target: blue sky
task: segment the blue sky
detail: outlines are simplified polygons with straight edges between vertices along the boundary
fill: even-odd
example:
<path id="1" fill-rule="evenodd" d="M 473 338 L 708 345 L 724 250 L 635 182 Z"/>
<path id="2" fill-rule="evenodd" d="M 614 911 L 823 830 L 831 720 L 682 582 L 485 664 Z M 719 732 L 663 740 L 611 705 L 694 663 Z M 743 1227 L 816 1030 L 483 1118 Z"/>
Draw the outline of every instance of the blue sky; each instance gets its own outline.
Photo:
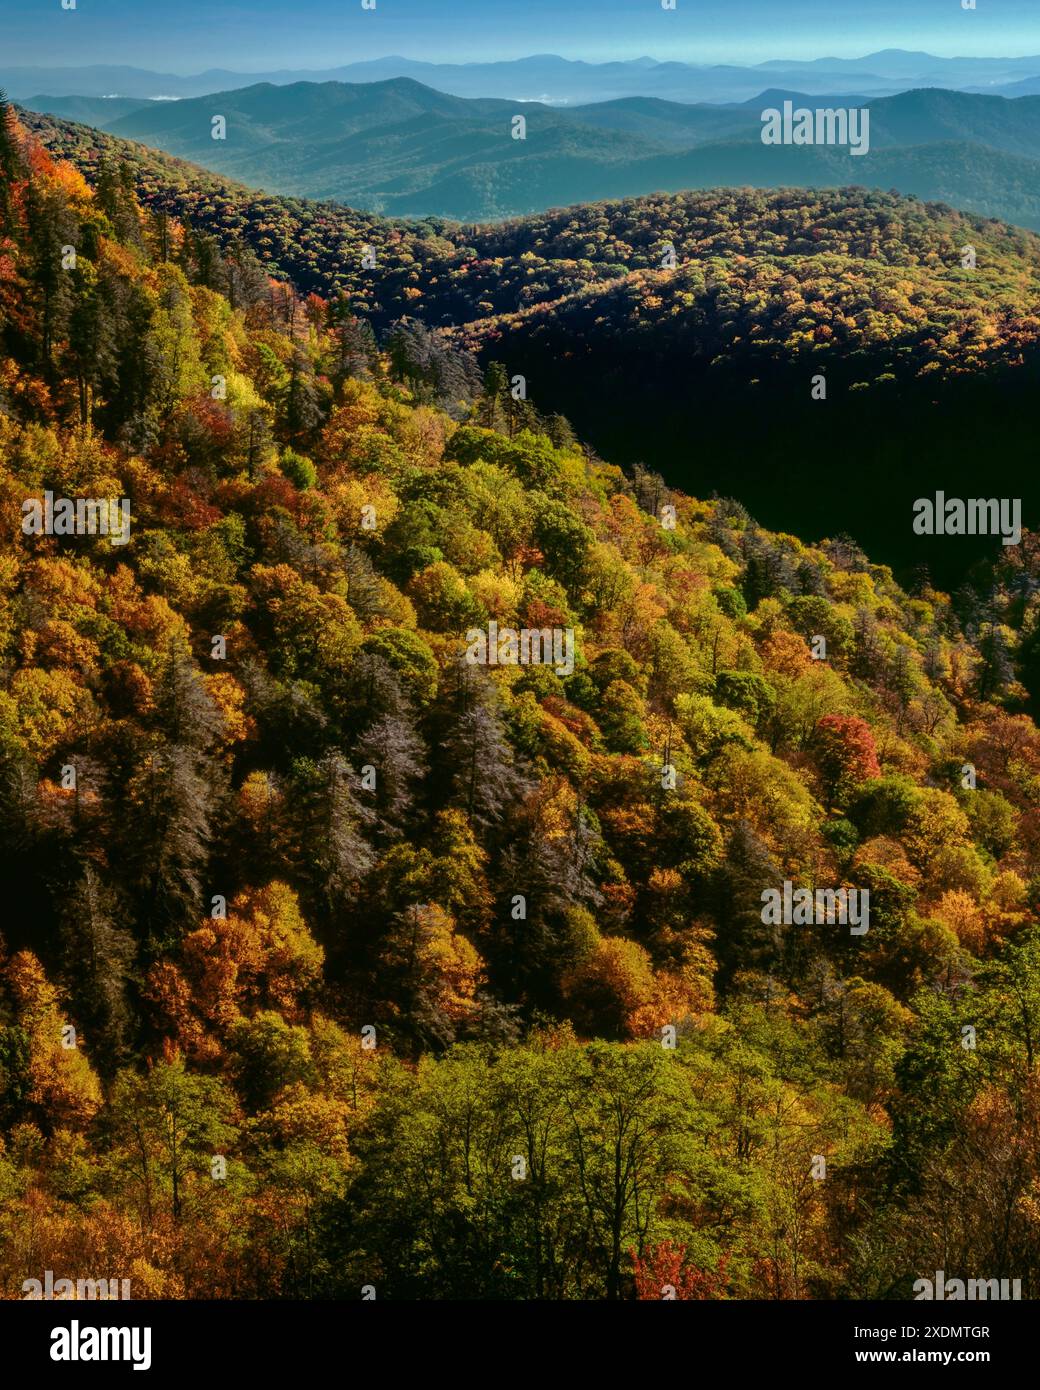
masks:
<path id="1" fill-rule="evenodd" d="M 8 65 L 76 66 L 88 63 L 122 63 L 185 75 L 215 66 L 241 71 L 287 67 L 316 68 L 390 54 L 444 61 L 473 61 L 549 52 L 595 61 L 642 56 L 704 62 L 758 62 L 769 58 L 856 57 L 879 48 L 923 49 L 945 56 L 1010 56 L 1040 53 L 1040 0 L 979 0 L 976 11 L 964 11 L 959 0 L 679 0 L 676 12 L 663 12 L 659 0 L 377 0 L 376 12 L 363 12 L 359 0 L 79 0 L 75 11 L 63 11 L 59 0 L 0 0 L 0 64 Z"/>

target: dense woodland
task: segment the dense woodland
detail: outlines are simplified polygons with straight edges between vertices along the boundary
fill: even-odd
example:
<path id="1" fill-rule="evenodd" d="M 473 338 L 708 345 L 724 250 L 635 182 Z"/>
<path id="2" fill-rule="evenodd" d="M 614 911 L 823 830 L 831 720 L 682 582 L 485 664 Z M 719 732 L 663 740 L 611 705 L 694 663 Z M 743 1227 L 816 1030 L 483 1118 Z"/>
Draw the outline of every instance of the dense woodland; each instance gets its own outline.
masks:
<path id="1" fill-rule="evenodd" d="M 0 1291 L 16 1299 L 27 1277 L 130 1277 L 135 1298 L 268 1297 L 560 1299 L 679 1298 L 908 1298 L 918 1276 L 1020 1278 L 1026 1298 L 1040 1292 L 1040 730 L 1025 711 L 1038 631 L 1033 537 L 955 598 L 920 580 L 909 594 L 843 534 L 816 546 L 760 528 L 739 501 L 686 497 L 643 468 L 624 472 L 579 443 L 566 419 L 512 398 L 506 367 L 476 361 L 418 323 L 362 320 L 351 286 L 274 281 L 254 262 L 138 199 L 141 169 L 106 161 L 92 181 L 50 156 L 6 111 L 0 129 L 0 846 L 6 892 L 0 982 Z M 827 195 L 821 234 L 837 261 L 888 212 L 906 217 L 877 275 L 892 291 L 882 324 L 908 313 L 961 233 L 957 218 L 875 196 Z M 783 883 L 870 890 L 870 931 L 762 924 L 762 891 Z M 132 500 L 131 539 L 23 535 L 22 503 L 45 493 Z M 575 670 L 465 663 L 466 632 L 490 622 L 575 631 Z M 1009 354 L 1028 333 L 1035 239 L 992 230 L 1007 273 L 986 307 Z M 594 208 L 584 231 L 546 218 L 537 234 L 548 257 L 603 267 L 651 252 Z M 693 198 L 673 206 L 675 239 L 725 238 L 726 209 Z M 784 216 L 789 251 L 814 234 L 793 209 Z M 228 194 L 222 218 L 253 215 Z M 761 195 L 764 220 L 787 203 Z"/>
<path id="2" fill-rule="evenodd" d="M 545 305 L 556 315 L 562 301 L 574 296 L 584 305 L 636 275 L 629 292 L 645 300 L 648 294 L 637 272 L 658 272 L 670 247 L 679 270 L 674 295 L 688 305 L 698 282 L 686 282 L 698 270 L 726 287 L 724 310 L 735 300 L 759 325 L 755 336 L 774 343 L 772 327 L 788 346 L 834 341 L 864 350 L 877 342 L 896 343 L 906 352 L 934 345 L 947 370 L 974 371 L 986 355 L 1014 357 L 1040 330 L 1035 301 L 1040 284 L 1040 235 L 896 194 L 864 189 L 810 190 L 720 189 L 586 204 L 479 226 L 440 220 L 391 221 L 341 204 L 263 194 L 166 154 L 76 123 L 25 111 L 20 117 L 52 153 L 74 164 L 92 183 L 106 161 L 129 167 L 141 203 L 154 217 L 172 217 L 225 257 L 224 281 L 213 286 L 235 299 L 235 271 L 250 250 L 270 272 L 308 293 L 349 296 L 353 308 L 381 328 L 407 314 L 436 327 L 448 321 L 499 334 L 510 316 Z M 976 246 L 978 274 L 959 273 L 964 245 Z M 719 338 L 741 331 L 728 312 L 719 314 Z M 975 346 L 981 358 L 962 358 L 949 334 Z M 643 317 L 667 317 L 659 303 L 648 303 Z M 361 264 L 368 247 L 377 253 L 374 268 Z M 857 281 L 841 278 L 856 262 Z"/>
<path id="3" fill-rule="evenodd" d="M 1035 451 L 1035 396 L 1040 387 L 1040 237 L 1028 231 L 877 189 L 724 189 L 587 204 L 486 226 L 384 220 L 334 204 L 259 195 L 182 162 L 76 124 L 25 115 L 52 152 L 68 156 L 92 184 L 107 161 L 126 162 L 149 215 L 187 226 L 194 275 L 238 304 L 241 279 L 269 274 L 344 305 L 380 333 L 407 315 L 477 355 L 484 367 L 497 359 L 522 376 L 542 411 L 566 415 L 582 440 L 623 468 L 643 465 L 693 495 L 710 496 L 722 479 L 760 519 L 812 541 L 835 531 L 833 517 L 849 515 L 844 527 L 907 583 L 923 561 L 943 588 L 958 588 L 968 563 L 984 556 L 989 544 L 925 547 L 892 517 L 908 517 L 914 500 L 941 488 L 950 496 L 976 496 L 979 486 L 1022 499 L 1028 517 L 1040 514 L 1035 471 L 1022 465 Z M 826 406 L 812 392 L 820 374 L 826 376 Z M 870 479 L 849 498 L 848 478 Z"/>

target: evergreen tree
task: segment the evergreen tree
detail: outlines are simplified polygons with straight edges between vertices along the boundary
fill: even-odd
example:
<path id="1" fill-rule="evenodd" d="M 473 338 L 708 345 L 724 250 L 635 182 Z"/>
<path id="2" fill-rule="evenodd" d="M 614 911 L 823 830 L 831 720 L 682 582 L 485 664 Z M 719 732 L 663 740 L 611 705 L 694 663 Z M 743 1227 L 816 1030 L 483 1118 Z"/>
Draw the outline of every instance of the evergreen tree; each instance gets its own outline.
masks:
<path id="1" fill-rule="evenodd" d="M 63 893 L 60 913 L 63 969 L 69 991 L 88 1036 L 92 1057 L 101 1074 L 109 1073 L 125 1059 L 131 1018 L 127 989 L 136 951 L 132 935 L 122 924 L 126 915 L 115 892 L 107 886 L 95 866 L 87 864 L 71 890 Z"/>

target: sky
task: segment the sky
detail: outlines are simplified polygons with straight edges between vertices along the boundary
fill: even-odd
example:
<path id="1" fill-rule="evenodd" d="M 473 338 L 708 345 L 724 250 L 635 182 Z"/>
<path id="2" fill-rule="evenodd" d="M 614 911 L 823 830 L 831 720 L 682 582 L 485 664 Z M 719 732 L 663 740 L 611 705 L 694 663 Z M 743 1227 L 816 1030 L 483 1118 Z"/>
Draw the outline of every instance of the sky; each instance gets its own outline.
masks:
<path id="1" fill-rule="evenodd" d="M 594 62 L 648 56 L 664 61 L 753 63 L 775 58 L 858 57 L 881 48 L 922 49 L 943 56 L 1022 56 L 1040 53 L 1040 0 L 977 0 L 977 9 L 965 11 L 960 0 L 678 0 L 675 11 L 663 11 L 660 0 L 376 0 L 376 11 L 363 11 L 359 0 L 75 0 L 76 10 L 62 9 L 62 0 L 0 0 L 0 66 L 48 66 L 127 64 L 162 72 L 190 74 L 216 67 L 242 72 L 288 68 L 327 68 L 361 59 L 397 55 L 435 61 L 483 61 L 550 52 Z"/>

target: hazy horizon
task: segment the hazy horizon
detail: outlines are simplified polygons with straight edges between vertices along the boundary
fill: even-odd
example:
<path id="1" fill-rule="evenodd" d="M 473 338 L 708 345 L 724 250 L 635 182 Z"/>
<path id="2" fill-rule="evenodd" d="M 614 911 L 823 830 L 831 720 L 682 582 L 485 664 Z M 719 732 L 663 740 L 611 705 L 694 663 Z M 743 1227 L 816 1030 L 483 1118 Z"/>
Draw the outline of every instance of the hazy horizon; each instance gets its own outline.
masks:
<path id="1" fill-rule="evenodd" d="M 1040 62 L 1040 40 L 1036 52 L 987 54 L 972 53 L 942 54 L 926 50 L 913 50 L 891 45 L 886 51 L 877 49 L 849 55 L 830 53 L 808 55 L 790 54 L 751 61 L 735 56 L 702 63 L 648 52 L 621 57 L 590 58 L 548 50 L 535 50 L 525 53 L 456 60 L 399 52 L 388 52 L 361 58 L 353 58 L 310 64 L 293 64 L 285 63 L 239 67 L 223 64 L 177 68 L 161 63 L 111 63 L 105 62 L 4 64 L 8 68 L 45 68 L 55 71 L 74 72 L 96 67 L 106 67 L 148 71 L 181 78 L 204 75 L 209 71 L 220 71 L 246 77 L 256 72 L 324 72 L 358 63 L 378 63 L 399 61 L 447 66 L 474 67 L 497 63 L 515 63 L 536 59 L 556 59 L 593 66 L 648 61 L 658 64 L 678 62 L 692 66 L 721 67 L 733 66 L 758 67 L 773 64 L 801 64 L 835 62 L 863 62 L 884 51 L 916 54 L 947 61 L 969 61 L 979 58 L 1001 61 L 1016 61 L 1033 58 Z"/>
<path id="2" fill-rule="evenodd" d="M 133 0 L 93 0 L 69 11 L 56 4 L 43 8 L 2 0 L 0 12 L 6 67 L 134 66 L 186 77 L 215 67 L 238 72 L 284 69 L 322 69 L 397 56 L 414 61 L 465 63 L 504 61 L 546 54 L 594 64 L 652 56 L 657 61 L 750 66 L 770 61 L 806 62 L 829 58 L 848 60 L 893 48 L 945 58 L 1023 59 L 1040 53 L 1040 27 L 1032 0 L 1004 0 L 1000 6 L 964 11 L 956 0 L 882 0 L 871 6 L 834 6 L 831 0 L 803 0 L 796 12 L 779 8 L 773 0 L 704 0 L 695 7 L 683 0 L 670 12 L 649 1 L 637 7 L 628 0 L 573 0 L 564 8 L 554 0 L 456 0 L 450 7 L 430 5 L 429 0 L 379 0 L 375 12 L 341 0 L 301 0 L 288 15 L 278 0 L 256 0 L 249 6 L 188 0 L 175 7 L 142 7 Z"/>

